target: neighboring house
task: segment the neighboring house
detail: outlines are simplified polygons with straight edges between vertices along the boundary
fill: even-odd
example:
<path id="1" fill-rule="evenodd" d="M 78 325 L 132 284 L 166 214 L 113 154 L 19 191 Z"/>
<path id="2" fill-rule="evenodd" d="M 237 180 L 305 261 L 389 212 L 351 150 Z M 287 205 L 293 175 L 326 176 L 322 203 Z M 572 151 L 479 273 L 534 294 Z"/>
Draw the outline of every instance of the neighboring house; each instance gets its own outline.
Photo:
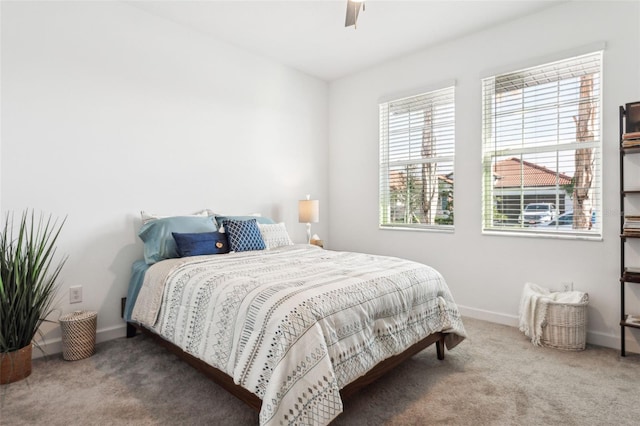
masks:
<path id="1" fill-rule="evenodd" d="M 547 202 L 555 204 L 558 208 L 560 214 L 572 209 L 572 201 L 567 189 L 571 184 L 572 177 L 552 170 L 546 167 L 516 158 L 512 157 L 498 162 L 494 166 L 494 197 L 496 205 L 496 214 L 502 216 L 504 221 L 511 223 L 517 223 L 518 217 L 525 206 L 530 203 L 536 203 Z"/>
<path id="2" fill-rule="evenodd" d="M 514 157 L 496 163 L 494 167 L 494 197 L 496 205 L 496 216 L 501 217 L 503 222 L 517 224 L 519 216 L 526 205 L 532 203 L 552 203 L 557 206 L 560 214 L 572 210 L 572 199 L 567 189 L 571 187 L 571 176 L 563 173 L 559 173 L 544 166 Z M 390 173 L 390 188 L 392 192 L 391 203 L 391 217 L 396 221 L 401 222 L 405 221 L 415 223 L 423 222 L 421 205 L 419 196 L 421 185 L 420 179 L 411 172 L 408 180 L 406 172 L 396 170 Z M 454 173 L 443 175 L 438 175 L 438 194 L 436 218 L 446 218 L 453 209 L 453 197 Z M 407 204 L 413 206 L 411 212 L 406 211 Z"/>
<path id="3" fill-rule="evenodd" d="M 432 222 L 427 222 L 423 213 L 420 195 L 422 186 L 421 180 L 410 171 L 408 179 L 406 172 L 395 170 L 389 173 L 390 191 L 391 191 L 390 202 L 390 214 L 391 222 L 396 223 L 434 223 Z M 453 224 L 452 216 L 453 210 L 453 173 L 437 176 L 438 184 L 438 190 L 437 201 L 434 199 L 434 216 L 436 221 L 444 221 L 445 224 Z M 411 211 L 407 211 L 407 206 L 411 206 Z"/>

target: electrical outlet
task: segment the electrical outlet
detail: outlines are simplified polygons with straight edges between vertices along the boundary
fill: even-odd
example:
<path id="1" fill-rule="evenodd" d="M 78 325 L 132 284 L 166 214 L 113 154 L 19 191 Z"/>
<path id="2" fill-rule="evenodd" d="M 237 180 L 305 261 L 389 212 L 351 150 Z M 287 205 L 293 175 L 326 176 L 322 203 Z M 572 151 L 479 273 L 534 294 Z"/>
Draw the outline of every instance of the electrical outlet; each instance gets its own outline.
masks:
<path id="1" fill-rule="evenodd" d="M 564 292 L 573 291 L 573 282 L 563 282 L 561 283 Z"/>
<path id="2" fill-rule="evenodd" d="M 73 286 L 69 288 L 69 300 L 70 304 L 78 303 L 82 302 L 82 286 Z"/>

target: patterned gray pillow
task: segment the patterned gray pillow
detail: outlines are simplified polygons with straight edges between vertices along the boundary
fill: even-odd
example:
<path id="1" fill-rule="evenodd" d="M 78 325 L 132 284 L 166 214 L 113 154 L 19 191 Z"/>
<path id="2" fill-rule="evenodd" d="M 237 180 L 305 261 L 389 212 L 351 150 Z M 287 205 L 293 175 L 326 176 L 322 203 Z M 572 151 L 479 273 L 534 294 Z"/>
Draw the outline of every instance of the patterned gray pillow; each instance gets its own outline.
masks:
<path id="1" fill-rule="evenodd" d="M 284 223 L 270 224 L 262 224 L 258 223 L 259 229 L 267 249 L 271 249 L 283 246 L 293 245 L 293 243 L 289 236 Z"/>

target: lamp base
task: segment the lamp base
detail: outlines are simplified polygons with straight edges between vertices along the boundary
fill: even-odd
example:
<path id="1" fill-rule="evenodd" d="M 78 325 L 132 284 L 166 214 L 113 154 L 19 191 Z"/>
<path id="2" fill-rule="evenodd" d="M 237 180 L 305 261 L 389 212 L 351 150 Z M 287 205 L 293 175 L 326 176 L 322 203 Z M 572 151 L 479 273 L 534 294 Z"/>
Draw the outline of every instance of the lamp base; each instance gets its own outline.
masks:
<path id="1" fill-rule="evenodd" d="M 323 240 L 317 239 L 312 239 L 310 242 L 311 245 L 313 245 L 317 246 L 321 248 L 324 248 L 323 244 Z"/>

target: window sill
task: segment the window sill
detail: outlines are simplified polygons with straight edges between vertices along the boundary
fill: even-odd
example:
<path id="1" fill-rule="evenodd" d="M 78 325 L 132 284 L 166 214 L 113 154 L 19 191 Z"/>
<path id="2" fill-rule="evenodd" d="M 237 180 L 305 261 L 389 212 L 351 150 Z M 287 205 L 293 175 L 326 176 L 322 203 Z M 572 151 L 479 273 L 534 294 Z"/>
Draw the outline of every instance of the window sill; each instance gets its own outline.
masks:
<path id="1" fill-rule="evenodd" d="M 426 225 L 418 227 L 407 226 L 401 225 L 379 225 L 379 230 L 406 231 L 429 232 L 453 234 L 455 229 L 453 225 L 442 225 L 430 226 Z"/>
<path id="2" fill-rule="evenodd" d="M 499 236 L 519 237 L 528 238 L 547 238 L 551 239 L 574 240 L 597 241 L 602 241 L 604 237 L 600 234 L 575 233 L 558 231 L 560 232 L 534 232 L 520 231 L 522 232 L 507 230 L 508 231 L 494 230 L 483 230 L 482 235 Z"/>

